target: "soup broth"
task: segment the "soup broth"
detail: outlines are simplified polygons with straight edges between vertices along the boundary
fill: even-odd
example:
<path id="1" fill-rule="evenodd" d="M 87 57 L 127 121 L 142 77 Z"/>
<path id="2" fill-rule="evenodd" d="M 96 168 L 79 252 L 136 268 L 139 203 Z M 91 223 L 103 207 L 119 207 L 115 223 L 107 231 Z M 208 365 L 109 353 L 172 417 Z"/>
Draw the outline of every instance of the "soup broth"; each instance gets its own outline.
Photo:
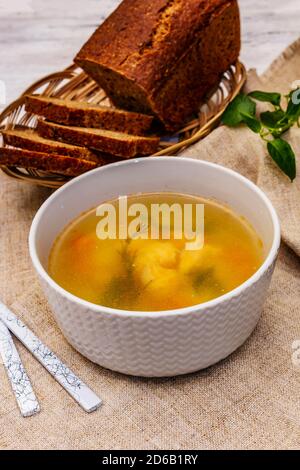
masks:
<path id="1" fill-rule="evenodd" d="M 179 204 L 183 210 L 185 204 L 204 204 L 204 246 L 195 250 L 187 249 L 187 238 L 176 239 L 174 232 L 174 225 L 171 224 L 171 239 L 142 239 L 138 238 L 146 227 L 139 227 L 134 237 L 101 240 L 97 235 L 98 217 L 95 209 L 81 215 L 60 234 L 54 244 L 49 259 L 49 273 L 54 280 L 67 291 L 83 299 L 99 305 L 125 310 L 140 311 L 155 311 L 175 309 L 202 303 L 216 298 L 236 288 L 248 279 L 257 271 L 264 261 L 264 251 L 262 241 L 249 223 L 229 208 L 211 200 L 181 194 L 159 193 L 128 196 L 128 205 L 139 203 L 150 209 L 152 204 Z M 118 204 L 118 200 L 110 202 L 115 208 Z M 116 210 L 118 223 L 119 216 Z"/>

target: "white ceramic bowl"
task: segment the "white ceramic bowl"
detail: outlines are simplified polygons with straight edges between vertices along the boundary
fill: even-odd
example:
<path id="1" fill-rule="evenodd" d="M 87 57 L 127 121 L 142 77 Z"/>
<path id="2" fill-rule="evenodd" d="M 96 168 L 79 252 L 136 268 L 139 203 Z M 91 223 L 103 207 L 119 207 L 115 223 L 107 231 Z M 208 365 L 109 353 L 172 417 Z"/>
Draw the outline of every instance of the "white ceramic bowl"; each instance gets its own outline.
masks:
<path id="1" fill-rule="evenodd" d="M 31 228 L 29 240 L 31 258 L 56 319 L 67 340 L 81 353 L 92 361 L 106 368 L 132 375 L 152 377 L 171 376 L 193 372 L 207 367 L 223 359 L 244 343 L 254 329 L 259 319 L 274 268 L 280 244 L 280 226 L 275 210 L 263 192 L 251 182 L 235 172 L 220 166 L 202 161 L 175 157 L 154 157 L 113 164 L 93 171 L 75 179 L 58 190 L 44 203 L 36 215 Z M 260 269 L 245 283 L 229 293 L 207 303 L 177 310 L 157 312 L 136 312 L 117 310 L 95 305 L 74 296 L 55 283 L 47 273 L 47 262 L 52 243 L 65 226 L 82 212 L 121 195 L 127 195 L 142 192 L 156 192 L 161 191 L 185 193 L 216 199 L 229 205 L 238 213 L 246 217 L 261 236 L 266 250 L 266 259 Z"/>

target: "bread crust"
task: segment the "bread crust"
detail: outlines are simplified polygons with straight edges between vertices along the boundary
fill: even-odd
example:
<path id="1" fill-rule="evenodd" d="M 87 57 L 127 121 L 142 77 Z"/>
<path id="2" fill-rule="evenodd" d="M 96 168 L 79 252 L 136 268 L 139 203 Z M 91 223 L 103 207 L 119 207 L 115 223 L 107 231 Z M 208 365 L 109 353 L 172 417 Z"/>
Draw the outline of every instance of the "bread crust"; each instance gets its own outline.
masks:
<path id="1" fill-rule="evenodd" d="M 76 145 L 81 145 L 107 153 L 111 155 L 127 158 L 143 155 L 149 155 L 155 152 L 158 147 L 160 139 L 143 137 L 108 131 L 107 130 L 91 129 L 65 126 L 46 121 L 38 120 L 37 131 L 44 138 L 70 143 Z"/>
<path id="2" fill-rule="evenodd" d="M 26 111 L 42 116 L 51 121 L 70 126 L 92 128 L 99 128 L 131 134 L 138 135 L 145 135 L 151 128 L 153 120 L 153 116 L 137 113 L 125 111 L 103 106 L 98 106 L 83 102 L 79 102 L 35 95 L 27 95 L 25 98 L 25 107 Z"/>
<path id="3" fill-rule="evenodd" d="M 0 166 L 15 166 L 23 168 L 29 168 L 56 173 L 68 176 L 77 176 L 95 168 L 98 166 L 95 162 L 87 161 L 82 159 L 78 159 L 66 156 L 45 153 L 5 147 L 1 147 L 0 150 Z"/>
<path id="4" fill-rule="evenodd" d="M 142 0 L 124 0 L 114 13 L 101 25 L 77 55 L 74 61 L 79 65 L 102 86 L 116 105 L 125 108 L 148 113 L 152 112 L 162 121 L 168 130 L 177 130 L 192 113 L 198 110 L 202 98 L 217 83 L 221 76 L 238 57 L 240 49 L 240 24 L 237 0 L 153 0 L 149 3 Z"/>

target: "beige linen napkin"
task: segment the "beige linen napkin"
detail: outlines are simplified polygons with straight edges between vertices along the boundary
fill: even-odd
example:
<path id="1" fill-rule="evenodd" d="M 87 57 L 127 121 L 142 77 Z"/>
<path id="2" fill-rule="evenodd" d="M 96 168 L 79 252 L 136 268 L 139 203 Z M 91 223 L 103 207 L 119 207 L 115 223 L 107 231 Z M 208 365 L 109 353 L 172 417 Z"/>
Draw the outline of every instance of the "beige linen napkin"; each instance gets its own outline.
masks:
<path id="1" fill-rule="evenodd" d="M 285 137 L 291 143 L 297 155 L 298 175 L 292 185 L 288 178 L 283 175 L 270 158 L 267 151 L 265 142 L 259 137 L 245 127 L 232 129 L 222 126 L 217 129 L 206 138 L 182 153 L 187 156 L 222 164 L 235 170 L 257 183 L 271 199 L 279 215 L 281 222 L 283 239 L 300 257 L 300 129 L 295 127 Z M 300 79 L 300 40 L 298 40 L 273 63 L 263 76 L 258 77 L 255 71 L 249 71 L 245 92 L 249 92 L 256 89 L 268 91 L 279 91 L 286 95 L 291 89 L 293 82 Z M 258 111 L 264 110 L 264 105 L 258 104 Z"/>
<path id="2" fill-rule="evenodd" d="M 300 371 L 292 365 L 292 342 L 300 337 L 300 261 L 296 254 L 300 255 L 300 205 L 299 190 L 300 164 L 298 156 L 299 175 L 293 185 L 278 171 L 268 157 L 263 143 L 246 128 L 233 129 L 219 128 L 203 141 L 186 151 L 185 155 L 217 162 L 239 171 L 259 184 L 270 196 L 280 215 L 285 243 L 282 249 L 262 318 L 256 330 L 243 347 L 221 363 L 209 369 L 189 376 L 167 379 L 150 380 L 126 377 L 103 369 L 86 360 L 67 344 L 55 323 L 32 270 L 27 251 L 27 236 L 32 217 L 50 191 L 21 184 L 0 175 L 0 295 L 33 330 L 103 398 L 105 404 L 101 410 L 90 415 L 85 414 L 20 345 L 21 353 L 42 406 L 42 414 L 26 420 L 21 418 L 9 388 L 4 371 L 0 367 L 0 448 L 5 449 L 191 449 L 300 449 Z M 253 71 L 249 75 L 248 87 L 287 90 L 292 81 L 300 77 L 300 39 L 259 79 Z M 299 129 L 289 135 L 300 155 Z"/>

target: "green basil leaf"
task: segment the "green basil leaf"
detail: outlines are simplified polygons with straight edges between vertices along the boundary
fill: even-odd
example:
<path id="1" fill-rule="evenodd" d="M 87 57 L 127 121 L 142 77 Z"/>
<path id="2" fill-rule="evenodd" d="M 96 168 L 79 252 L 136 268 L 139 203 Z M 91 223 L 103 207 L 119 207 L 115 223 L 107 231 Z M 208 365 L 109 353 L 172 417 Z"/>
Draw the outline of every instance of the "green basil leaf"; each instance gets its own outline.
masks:
<path id="1" fill-rule="evenodd" d="M 276 92 L 272 93 L 265 92 L 259 91 L 254 91 L 250 93 L 249 92 L 248 96 L 262 102 L 268 102 L 274 105 L 275 106 L 280 106 L 281 98 L 281 94 Z"/>
<path id="2" fill-rule="evenodd" d="M 260 114 L 260 118 L 264 126 L 267 127 L 271 134 L 276 137 L 279 137 L 291 127 L 290 121 L 285 112 L 281 110 L 279 110 L 272 112 L 268 111 Z"/>
<path id="3" fill-rule="evenodd" d="M 244 113 L 251 116 L 255 116 L 256 110 L 256 104 L 249 98 L 244 94 L 239 94 L 228 106 L 223 114 L 222 119 L 222 123 L 233 128 L 243 122 L 243 117 L 241 113 Z"/>
<path id="4" fill-rule="evenodd" d="M 279 127 L 280 125 L 280 121 L 284 119 L 285 115 L 285 112 L 281 110 L 276 110 L 278 111 L 271 112 L 269 111 L 261 113 L 260 116 L 262 122 L 264 126 L 270 129 L 275 129 Z"/>
<path id="5" fill-rule="evenodd" d="M 286 113 L 287 117 L 291 119 L 295 122 L 300 118 L 300 89 L 298 89 L 290 93 L 289 97 L 289 101 Z"/>
<path id="6" fill-rule="evenodd" d="M 262 126 L 260 122 L 256 117 L 243 113 L 241 113 L 242 118 L 244 123 L 254 132 L 256 133 L 260 133 Z"/>
<path id="7" fill-rule="evenodd" d="M 269 141 L 267 146 L 270 155 L 273 160 L 284 173 L 293 181 L 296 176 L 296 161 L 294 152 L 292 148 L 289 143 L 282 139 L 279 138 L 272 141 Z"/>

